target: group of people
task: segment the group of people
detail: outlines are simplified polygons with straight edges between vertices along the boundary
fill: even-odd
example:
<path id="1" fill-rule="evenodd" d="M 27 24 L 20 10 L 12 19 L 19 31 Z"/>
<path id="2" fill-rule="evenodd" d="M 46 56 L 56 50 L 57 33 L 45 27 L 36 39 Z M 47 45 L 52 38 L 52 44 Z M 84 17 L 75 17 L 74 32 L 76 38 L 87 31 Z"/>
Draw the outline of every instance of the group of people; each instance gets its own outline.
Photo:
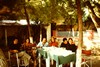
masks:
<path id="1" fill-rule="evenodd" d="M 51 37 L 50 41 L 48 43 L 46 38 L 41 39 L 43 40 L 41 41 L 37 44 L 33 44 L 29 42 L 31 41 L 28 39 L 27 38 L 23 44 L 20 44 L 17 38 L 14 39 L 12 43 L 9 47 L 9 51 L 12 53 L 18 53 L 18 56 L 21 57 L 19 58 L 23 60 L 26 66 L 30 64 L 29 63 L 30 59 L 36 60 L 36 50 L 35 52 L 33 48 L 32 50 L 33 47 L 38 48 L 45 47 L 49 47 L 54 46 L 55 47 L 59 47 L 59 43 L 57 41 L 55 37 Z M 66 48 L 66 50 L 71 50 L 72 52 L 76 52 L 77 47 L 74 42 L 72 38 L 69 38 L 67 41 L 67 38 L 63 38 L 63 41 L 60 46 L 62 48 Z M 33 62 L 36 64 L 36 61 Z"/>
<path id="2" fill-rule="evenodd" d="M 67 38 L 63 38 L 63 41 L 60 46 L 61 48 L 65 48 L 67 50 L 71 50 L 72 52 L 76 52 L 77 48 L 77 45 L 76 47 L 75 43 L 72 38 L 68 38 L 68 41 Z M 59 47 L 59 46 L 58 42 L 57 42 L 55 37 L 51 37 L 51 39 L 48 43 L 45 37 L 44 39 L 43 37 L 42 41 L 37 44 L 37 47 L 47 47 L 50 46 L 48 47 L 54 46 L 55 47 Z"/>
<path id="3" fill-rule="evenodd" d="M 72 38 L 69 38 L 67 41 L 67 38 L 63 38 L 63 42 L 61 43 L 60 47 L 63 47 L 67 49 L 65 50 L 71 50 L 72 52 L 76 52 L 77 48 L 77 47 L 74 42 Z"/>
<path id="4" fill-rule="evenodd" d="M 23 61 L 25 66 L 28 66 L 30 62 L 30 60 L 31 60 L 33 56 L 31 55 L 34 55 L 32 49 L 32 47 L 37 46 L 35 44 L 31 44 L 29 40 L 30 39 L 26 39 L 26 41 L 22 44 L 20 43 L 18 38 L 14 38 L 12 42 L 8 47 L 9 47 L 9 52 L 12 54 L 18 53 L 18 57 L 21 58 L 19 59 Z"/>

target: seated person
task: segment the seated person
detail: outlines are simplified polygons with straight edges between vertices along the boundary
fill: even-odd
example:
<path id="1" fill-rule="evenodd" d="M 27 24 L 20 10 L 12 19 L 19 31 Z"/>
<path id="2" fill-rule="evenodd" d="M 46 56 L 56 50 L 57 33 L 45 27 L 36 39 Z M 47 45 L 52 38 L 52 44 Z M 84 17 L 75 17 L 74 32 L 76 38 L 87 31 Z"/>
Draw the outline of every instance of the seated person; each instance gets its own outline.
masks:
<path id="1" fill-rule="evenodd" d="M 49 46 L 59 47 L 58 46 L 58 42 L 56 42 L 56 38 L 55 37 L 51 37 L 51 42 L 50 40 Z"/>
<path id="2" fill-rule="evenodd" d="M 16 38 L 15 38 L 12 43 L 13 44 L 9 45 L 9 51 L 12 53 L 18 53 L 18 55 L 20 58 L 20 59 L 24 61 L 25 66 L 29 65 L 29 61 L 31 57 L 31 56 L 28 55 L 25 51 L 21 51 L 20 49 L 21 45 L 22 44 L 18 43 L 18 39 Z"/>
<path id="3" fill-rule="evenodd" d="M 37 55 L 36 44 L 34 43 L 35 44 L 30 43 L 30 40 L 28 39 L 26 39 L 24 43 L 22 45 L 22 49 L 28 53 L 31 57 L 33 62 L 34 62 L 34 67 L 36 67 L 37 64 L 36 63 L 37 59 L 36 61 Z"/>
<path id="4" fill-rule="evenodd" d="M 45 38 L 43 38 L 41 42 L 40 41 L 36 47 L 40 48 L 43 47 L 47 47 L 48 45 L 47 39 Z"/>
<path id="5" fill-rule="evenodd" d="M 73 41 L 72 37 L 71 39 L 70 37 L 68 40 L 68 46 L 69 44 L 68 50 L 71 50 L 72 52 L 76 52 L 77 48 L 77 47 Z"/>
<path id="6" fill-rule="evenodd" d="M 67 38 L 63 38 L 63 41 L 60 46 L 61 47 L 68 49 L 68 43 Z"/>
<path id="7" fill-rule="evenodd" d="M 29 39 L 25 39 L 27 40 L 23 43 L 21 48 L 23 48 L 21 49 L 25 51 L 29 54 L 31 54 L 31 51 L 33 46 L 32 42 L 31 44 Z"/>

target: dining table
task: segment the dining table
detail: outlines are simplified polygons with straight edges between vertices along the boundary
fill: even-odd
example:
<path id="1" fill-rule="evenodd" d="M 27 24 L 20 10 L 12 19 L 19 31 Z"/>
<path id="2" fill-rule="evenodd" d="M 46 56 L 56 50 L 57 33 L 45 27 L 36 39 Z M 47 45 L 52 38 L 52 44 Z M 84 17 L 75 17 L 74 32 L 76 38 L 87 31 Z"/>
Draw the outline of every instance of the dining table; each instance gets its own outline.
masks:
<path id="1" fill-rule="evenodd" d="M 56 61 L 56 67 L 61 67 L 64 65 L 62 64 L 70 63 L 70 67 L 73 67 L 73 63 L 76 62 L 76 54 L 73 52 L 69 50 L 64 49 L 64 48 L 50 47 L 41 47 L 43 48 L 39 48 L 37 49 L 39 57 L 39 67 L 41 67 L 41 56 L 43 56 L 43 57 L 46 61 L 46 67 L 50 67 L 50 61 L 51 59 L 55 61 Z"/>

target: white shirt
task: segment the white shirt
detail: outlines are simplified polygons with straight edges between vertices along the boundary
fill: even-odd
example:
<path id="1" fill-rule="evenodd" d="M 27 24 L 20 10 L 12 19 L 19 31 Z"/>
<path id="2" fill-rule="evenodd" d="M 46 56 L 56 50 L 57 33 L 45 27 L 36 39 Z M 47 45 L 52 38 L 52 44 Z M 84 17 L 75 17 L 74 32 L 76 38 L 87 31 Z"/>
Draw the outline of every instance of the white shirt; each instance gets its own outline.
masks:
<path id="1" fill-rule="evenodd" d="M 47 47 L 48 46 L 48 42 L 47 42 L 43 45 L 42 41 L 41 43 L 40 41 L 37 46 L 38 47 Z"/>

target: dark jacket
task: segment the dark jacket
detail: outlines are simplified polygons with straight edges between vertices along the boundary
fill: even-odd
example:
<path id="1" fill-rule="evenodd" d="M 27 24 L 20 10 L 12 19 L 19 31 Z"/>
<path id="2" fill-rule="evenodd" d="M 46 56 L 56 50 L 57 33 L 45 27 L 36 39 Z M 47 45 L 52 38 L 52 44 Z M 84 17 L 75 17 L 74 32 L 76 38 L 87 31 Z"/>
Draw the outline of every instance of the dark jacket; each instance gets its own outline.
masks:
<path id="1" fill-rule="evenodd" d="M 60 47 L 66 48 L 67 51 L 69 47 L 69 44 L 67 44 L 61 43 L 61 46 Z"/>
<path id="2" fill-rule="evenodd" d="M 68 50 L 71 50 L 72 52 L 76 52 L 77 48 L 78 47 L 74 44 L 69 44 L 69 46 Z"/>
<path id="3" fill-rule="evenodd" d="M 16 50 L 20 51 L 20 49 L 21 45 L 19 44 L 11 44 L 9 47 L 10 50 Z"/>

